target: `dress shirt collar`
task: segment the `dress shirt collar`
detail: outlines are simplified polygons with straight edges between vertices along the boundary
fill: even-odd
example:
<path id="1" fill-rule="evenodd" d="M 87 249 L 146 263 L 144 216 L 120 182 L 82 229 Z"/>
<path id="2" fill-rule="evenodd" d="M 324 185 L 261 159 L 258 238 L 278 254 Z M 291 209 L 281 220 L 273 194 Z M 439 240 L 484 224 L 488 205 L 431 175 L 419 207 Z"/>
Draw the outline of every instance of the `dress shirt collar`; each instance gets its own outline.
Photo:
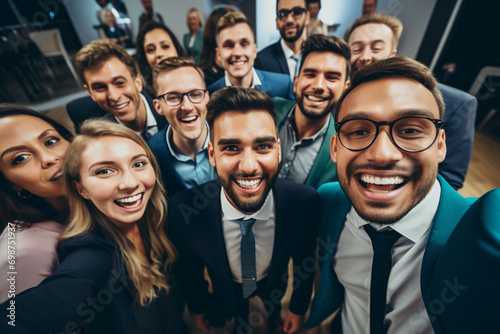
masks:
<path id="1" fill-rule="evenodd" d="M 296 107 L 299 105 L 295 105 L 290 112 L 287 117 L 287 121 L 286 121 L 285 125 L 289 127 L 293 130 L 294 138 L 295 143 L 296 141 L 296 130 L 295 115 Z M 324 136 L 326 134 L 330 121 L 331 117 L 329 117 L 321 129 L 315 134 L 310 137 L 306 138 L 303 138 L 302 141 L 305 140 L 313 142 L 320 136 Z"/>
<path id="2" fill-rule="evenodd" d="M 168 149 L 171 155 L 176 158 L 176 159 L 182 161 L 187 159 L 184 155 L 176 153 L 173 149 L 171 144 L 172 130 L 171 126 L 169 123 L 166 133 L 166 141 Z M 207 134 L 206 139 L 203 146 L 200 150 L 201 151 L 206 149 L 209 141 L 210 135 L 210 130 L 207 121 L 205 121 L 205 124 L 207 128 Z"/>
<path id="3" fill-rule="evenodd" d="M 401 235 L 415 243 L 428 232 L 427 231 L 430 227 L 439 204 L 441 189 L 439 181 L 436 179 L 430 191 L 422 200 L 419 204 L 412 209 L 409 213 L 396 223 L 391 225 L 380 225 L 371 223 L 369 224 L 373 227 L 378 231 L 386 229 L 389 227 L 401 234 Z M 358 228 L 362 228 L 362 226 L 370 223 L 360 217 L 356 210 L 352 207 L 348 214 L 351 218 L 346 221 Z"/>
<path id="4" fill-rule="evenodd" d="M 294 54 L 292 50 L 288 47 L 282 37 L 280 40 L 280 44 L 284 54 L 287 59 L 295 55 Z"/>
<path id="5" fill-rule="evenodd" d="M 223 217 L 228 220 L 248 219 L 253 218 L 257 220 L 267 221 L 273 215 L 274 201 L 272 188 L 270 191 L 261 209 L 254 213 L 250 215 L 246 215 L 235 208 L 229 201 L 226 196 L 223 188 L 221 186 L 221 196 L 220 194 L 221 201 L 221 205 Z"/>
<path id="6" fill-rule="evenodd" d="M 137 132 L 140 136 L 143 132 L 147 132 L 150 137 L 160 130 L 158 129 L 156 120 L 151 110 L 147 100 L 142 93 L 139 93 L 144 103 L 146 110 L 146 123 L 144 131 L 141 131 Z M 115 117 L 116 120 L 119 124 L 124 125 L 119 119 Z M 154 127 L 154 130 L 149 133 L 151 129 L 153 129 Z"/>
<path id="7" fill-rule="evenodd" d="M 252 79 L 252 83 L 250 88 L 256 88 L 256 86 L 258 86 L 262 85 L 262 83 L 254 67 L 252 67 L 252 75 L 253 75 Z M 232 86 L 231 82 L 229 80 L 228 75 L 226 70 L 224 75 L 225 81 L 225 86 Z"/>

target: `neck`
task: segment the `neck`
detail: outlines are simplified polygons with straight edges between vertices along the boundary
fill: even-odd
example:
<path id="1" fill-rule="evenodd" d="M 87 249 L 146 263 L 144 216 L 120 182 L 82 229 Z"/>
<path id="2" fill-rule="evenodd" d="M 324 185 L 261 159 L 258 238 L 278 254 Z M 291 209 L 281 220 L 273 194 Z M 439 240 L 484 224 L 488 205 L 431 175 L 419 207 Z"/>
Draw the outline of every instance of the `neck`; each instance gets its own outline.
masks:
<path id="1" fill-rule="evenodd" d="M 250 88 L 252 84 L 253 80 L 253 72 L 251 69 L 248 74 L 243 77 L 239 78 L 233 77 L 228 74 L 228 77 L 231 84 L 233 86 L 241 87 L 246 88 Z"/>
<path id="2" fill-rule="evenodd" d="M 181 135 L 172 129 L 171 134 L 171 144 L 173 149 L 176 153 L 185 155 L 194 160 L 195 160 L 196 155 L 203 147 L 207 137 L 208 132 L 206 124 L 201 134 L 198 138 L 191 140 L 181 136 Z"/>
<path id="3" fill-rule="evenodd" d="M 139 249 L 142 254 L 145 254 L 145 251 L 143 242 L 139 228 L 136 222 L 133 224 L 125 224 L 125 225 L 120 227 L 120 228 L 124 234 L 129 240 L 133 242 L 135 246 Z"/>
<path id="4" fill-rule="evenodd" d="M 198 28 L 195 29 L 191 31 L 191 36 L 195 36 L 197 34 Z"/>
<path id="5" fill-rule="evenodd" d="M 137 132 L 141 132 L 145 130 L 146 126 L 147 115 L 146 108 L 144 101 L 140 97 L 140 104 L 136 119 L 133 122 L 125 123 L 124 124 L 131 129 Z"/>
<path id="6" fill-rule="evenodd" d="M 292 51 L 296 56 L 301 55 L 301 46 L 303 41 L 302 37 L 300 37 L 294 42 L 287 42 L 285 39 L 284 42 Z"/>
<path id="7" fill-rule="evenodd" d="M 330 112 L 322 118 L 314 119 L 309 118 L 304 115 L 300 109 L 298 105 L 296 105 L 295 110 L 295 117 L 296 137 L 297 141 L 310 137 L 316 134 L 325 124 L 330 116 Z"/>
<path id="8" fill-rule="evenodd" d="M 67 200 L 65 196 L 60 196 L 62 197 L 58 197 L 47 199 L 46 200 L 51 207 L 57 212 L 59 218 L 65 222 L 66 222 L 67 218 L 69 215 L 69 206 Z"/>

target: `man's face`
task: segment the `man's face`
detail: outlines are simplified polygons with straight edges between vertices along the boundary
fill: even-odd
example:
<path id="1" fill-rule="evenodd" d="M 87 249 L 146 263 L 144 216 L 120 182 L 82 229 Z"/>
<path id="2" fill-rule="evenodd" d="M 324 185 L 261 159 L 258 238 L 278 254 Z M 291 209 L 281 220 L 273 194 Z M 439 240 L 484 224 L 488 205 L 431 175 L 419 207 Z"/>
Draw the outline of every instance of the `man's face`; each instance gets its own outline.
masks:
<path id="1" fill-rule="evenodd" d="M 146 112 L 144 104 L 139 93 L 142 89 L 142 81 L 139 75 L 133 77 L 126 65 L 116 57 L 113 57 L 93 68 L 84 71 L 84 76 L 86 83 L 84 87 L 95 102 L 103 109 L 113 115 L 126 125 L 135 124 L 138 118 L 146 118 Z"/>
<path id="2" fill-rule="evenodd" d="M 344 89 L 348 87 L 350 81 L 346 81 L 346 59 L 341 55 L 331 52 L 311 52 L 304 60 L 301 72 L 294 80 L 294 91 L 297 103 L 303 114 L 308 118 L 315 119 L 322 118 L 332 112 Z"/>
<path id="3" fill-rule="evenodd" d="M 152 12 L 153 10 L 153 5 L 152 0 L 141 0 L 141 3 L 144 9 L 148 12 Z"/>
<path id="4" fill-rule="evenodd" d="M 351 51 L 351 66 L 353 74 L 362 67 L 378 60 L 385 59 L 396 55 L 397 50 L 393 46 L 393 34 L 391 29 L 387 25 L 376 23 L 369 23 L 358 27 L 353 31 L 349 37 L 348 44 Z"/>
<path id="5" fill-rule="evenodd" d="M 208 148 L 210 163 L 216 168 L 219 180 L 224 188 L 225 195 L 234 207 L 245 213 L 252 213 L 258 211 L 264 203 L 266 198 L 276 179 L 281 156 L 280 145 L 275 125 L 270 114 L 264 111 L 257 110 L 246 113 L 232 111 L 221 114 L 215 121 L 211 131 L 213 141 L 209 142 Z"/>
<path id="6" fill-rule="evenodd" d="M 202 139 L 206 138 L 206 129 L 205 120 L 207 111 L 206 105 L 210 96 L 206 92 L 203 101 L 197 104 L 193 103 L 189 100 L 188 96 L 184 96 L 181 104 L 177 106 L 168 106 L 163 98 L 154 100 L 153 102 L 157 111 L 160 115 L 164 115 L 172 127 L 174 143 L 186 142 L 193 142 L 205 135 Z M 168 93 L 187 93 L 194 90 L 205 90 L 205 84 L 199 73 L 195 68 L 186 66 L 175 69 L 162 74 L 157 77 L 158 95 L 162 95 Z"/>
<path id="7" fill-rule="evenodd" d="M 337 163 L 337 169 L 340 185 L 361 217 L 369 221 L 381 224 L 395 223 L 403 217 L 426 196 L 436 179 L 439 162 L 444 160 L 446 153 L 445 137 L 444 130 L 439 130 L 438 138 L 427 150 L 417 153 L 409 153 L 398 148 L 391 139 L 388 126 L 381 126 L 374 142 L 366 149 L 359 151 L 348 150 L 339 141 L 336 135 L 332 136 L 331 149 L 332 160 Z M 338 117 L 339 121 L 361 117 L 376 121 L 392 121 L 405 116 L 424 116 L 432 118 L 440 118 L 437 103 L 432 93 L 419 83 L 413 80 L 400 77 L 389 77 L 362 84 L 357 87 L 347 96 L 342 104 Z"/>
<path id="8" fill-rule="evenodd" d="M 364 0 L 362 11 L 362 13 L 363 15 L 375 12 L 376 10 L 376 0 Z"/>
<path id="9" fill-rule="evenodd" d="M 306 12 L 296 19 L 292 13 L 282 19 L 276 17 L 276 27 L 280 32 L 281 37 L 286 41 L 292 43 L 298 40 L 302 35 L 304 29 L 309 23 L 310 18 L 309 13 L 310 12 Z M 306 4 L 304 0 L 279 0 L 277 7 L 277 13 L 281 10 L 291 10 L 294 8 L 302 8 L 306 9 Z"/>
<path id="10" fill-rule="evenodd" d="M 251 71 L 257 54 L 257 48 L 254 39 L 253 33 L 249 25 L 245 23 L 239 23 L 233 26 L 223 29 L 217 36 L 217 44 L 216 53 L 221 65 L 227 72 L 228 76 L 240 80 L 252 75 Z"/>
<path id="11" fill-rule="evenodd" d="M 308 8 L 310 15 L 311 18 L 316 20 L 319 13 L 320 8 L 320 4 L 317 2 L 313 2 L 308 4 Z"/>

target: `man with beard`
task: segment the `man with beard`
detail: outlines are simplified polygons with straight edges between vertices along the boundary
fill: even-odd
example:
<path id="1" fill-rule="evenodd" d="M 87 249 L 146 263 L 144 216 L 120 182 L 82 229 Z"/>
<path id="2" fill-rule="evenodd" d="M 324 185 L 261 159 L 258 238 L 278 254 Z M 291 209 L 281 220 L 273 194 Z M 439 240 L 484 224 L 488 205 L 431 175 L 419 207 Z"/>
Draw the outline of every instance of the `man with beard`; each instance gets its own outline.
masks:
<path id="1" fill-rule="evenodd" d="M 303 42 L 303 31 L 309 24 L 310 17 L 306 7 L 306 0 L 278 0 L 276 7 L 277 18 L 276 19 L 276 27 L 279 31 L 282 38 L 277 42 L 267 47 L 258 53 L 255 63 L 255 68 L 267 71 L 288 74 L 293 81 L 298 72 L 298 68 L 300 64 L 301 46 Z"/>
<path id="2" fill-rule="evenodd" d="M 447 157 L 439 166 L 439 172 L 454 189 L 461 189 L 466 176 L 471 156 L 475 131 L 474 127 L 477 107 L 477 99 L 473 96 L 455 88 L 439 83 L 438 87 L 442 94 L 446 107 L 444 115 L 444 128 L 446 132 Z M 403 28 L 402 22 L 395 17 L 380 13 L 372 13 L 363 16 L 354 21 L 345 34 L 345 38 L 351 50 L 351 63 L 353 76 L 361 68 L 375 61 L 395 56 L 397 52 L 397 47 Z"/>
<path id="3" fill-rule="evenodd" d="M 218 182 L 212 181 L 173 196 L 169 204 L 170 235 L 179 252 L 179 261 L 174 268 L 176 280 L 184 295 L 195 326 L 207 332 L 212 327 L 224 327 L 227 320 L 235 318 L 234 333 L 249 333 L 261 325 L 266 314 L 269 318 L 270 330 L 274 334 L 281 326 L 285 333 L 294 333 L 302 327 L 304 314 L 309 305 L 315 269 L 314 251 L 319 207 L 319 199 L 314 188 L 276 178 L 280 159 L 280 147 L 272 101 L 266 93 L 256 89 L 247 89 L 229 86 L 222 89 L 213 94 L 207 106 L 208 111 L 207 118 L 210 128 L 209 157 L 217 172 Z M 293 293 L 285 321 L 281 325 L 280 318 L 281 300 L 286 290 L 288 282 L 288 264 L 293 258 Z M 260 297 L 265 308 L 254 310 L 249 315 L 249 299 L 255 296 Z M 206 266 L 214 292 L 209 292 L 204 276 Z"/>
<path id="4" fill-rule="evenodd" d="M 321 201 L 321 217 L 318 254 L 322 275 L 306 326 L 316 326 L 340 307 L 339 323 L 344 333 L 499 333 L 498 307 L 500 271 L 499 190 L 494 190 L 479 199 L 464 199 L 438 173 L 438 165 L 446 155 L 445 133 L 443 129 L 444 102 L 432 72 L 424 65 L 407 57 L 393 57 L 365 66 L 352 78 L 351 85 L 339 101 L 335 111 L 336 132 L 331 141 L 331 159 L 336 162 L 339 182 L 325 184 L 319 190 Z"/>
<path id="5" fill-rule="evenodd" d="M 313 35 L 303 44 L 302 51 L 303 60 L 301 64 L 299 74 L 295 77 L 293 87 L 296 101 L 292 101 L 278 98 L 273 99 L 278 120 L 282 152 L 282 162 L 279 177 L 288 179 L 317 188 L 324 183 L 337 180 L 335 165 L 329 157 L 330 145 L 330 138 L 335 132 L 332 114 L 336 104 L 342 93 L 349 85 L 349 61 L 350 55 L 348 46 L 342 39 L 334 36 Z"/>

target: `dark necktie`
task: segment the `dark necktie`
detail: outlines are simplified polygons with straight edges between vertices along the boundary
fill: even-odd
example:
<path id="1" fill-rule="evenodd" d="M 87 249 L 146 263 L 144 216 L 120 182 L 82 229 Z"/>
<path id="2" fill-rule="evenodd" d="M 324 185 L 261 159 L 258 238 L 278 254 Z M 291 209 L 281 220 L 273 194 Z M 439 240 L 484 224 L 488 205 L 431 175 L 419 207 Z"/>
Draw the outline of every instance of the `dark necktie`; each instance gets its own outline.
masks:
<path id="1" fill-rule="evenodd" d="M 392 259 L 391 252 L 392 248 L 401 235 L 397 232 L 393 230 L 381 232 L 377 232 L 374 228 L 369 225 L 363 225 L 364 228 L 372 242 L 372 247 L 374 252 L 372 266 L 370 292 L 370 334 L 381 334 L 385 333 L 384 324 L 386 302 L 386 298 L 388 281 L 392 266 Z"/>
<path id="2" fill-rule="evenodd" d="M 243 298 L 247 298 L 257 289 L 256 270 L 255 243 L 255 238 L 252 229 L 256 219 L 250 219 L 246 220 L 240 219 L 238 221 L 240 225 L 241 231 L 241 260 L 242 278 Z"/>

